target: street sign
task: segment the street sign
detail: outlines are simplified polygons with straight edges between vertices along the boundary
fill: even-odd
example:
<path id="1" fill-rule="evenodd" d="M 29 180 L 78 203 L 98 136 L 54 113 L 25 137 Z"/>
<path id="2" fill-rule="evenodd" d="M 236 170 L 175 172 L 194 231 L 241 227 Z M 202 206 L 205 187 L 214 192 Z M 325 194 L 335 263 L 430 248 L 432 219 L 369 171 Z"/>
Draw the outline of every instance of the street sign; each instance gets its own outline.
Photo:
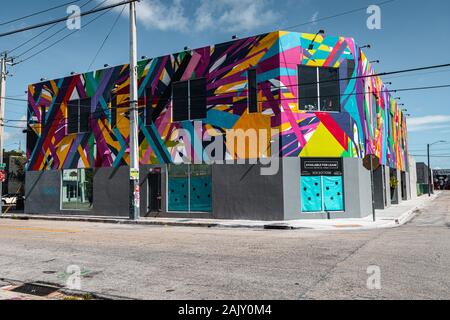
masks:
<path id="1" fill-rule="evenodd" d="M 2 183 L 6 181 L 6 175 L 5 171 L 1 170 L 0 173 L 0 182 Z"/>
<path id="2" fill-rule="evenodd" d="M 368 154 L 363 160 L 363 165 L 367 170 L 372 171 L 372 170 L 375 171 L 380 167 L 380 159 L 375 155 Z"/>
<path id="3" fill-rule="evenodd" d="M 139 180 L 139 169 L 130 169 L 130 180 Z"/>

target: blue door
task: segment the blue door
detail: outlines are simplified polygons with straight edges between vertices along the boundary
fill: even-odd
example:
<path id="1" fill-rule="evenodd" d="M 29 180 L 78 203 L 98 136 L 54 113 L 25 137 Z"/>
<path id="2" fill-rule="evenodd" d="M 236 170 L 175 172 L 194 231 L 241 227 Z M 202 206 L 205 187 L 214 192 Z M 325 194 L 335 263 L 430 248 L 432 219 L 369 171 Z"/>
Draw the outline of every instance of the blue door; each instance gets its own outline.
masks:
<path id="1" fill-rule="evenodd" d="M 343 180 L 342 176 L 336 177 L 329 176 L 325 176 L 321 178 L 323 182 L 323 188 L 324 206 L 325 211 L 344 211 L 343 183 Z"/>
<path id="2" fill-rule="evenodd" d="M 312 177 L 302 176 L 301 179 L 301 194 L 302 212 L 319 212 L 323 211 L 322 200 L 322 192 L 321 177 Z"/>

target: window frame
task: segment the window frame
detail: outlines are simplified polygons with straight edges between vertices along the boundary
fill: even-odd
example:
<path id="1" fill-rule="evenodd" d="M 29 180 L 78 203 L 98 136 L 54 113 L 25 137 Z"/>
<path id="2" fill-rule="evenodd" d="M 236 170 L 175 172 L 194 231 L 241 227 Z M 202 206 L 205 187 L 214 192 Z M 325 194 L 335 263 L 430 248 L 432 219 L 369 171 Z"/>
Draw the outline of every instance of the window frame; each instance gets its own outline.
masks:
<path id="1" fill-rule="evenodd" d="M 207 118 L 207 78 L 205 77 L 199 77 L 201 78 L 190 79 L 188 80 L 176 81 L 172 83 L 172 93 L 171 97 L 172 101 L 172 112 L 171 119 L 173 123 L 177 123 L 185 121 L 199 121 Z M 192 118 L 191 111 L 192 96 L 191 93 L 191 82 L 195 81 L 199 81 L 197 80 L 205 80 L 205 116 L 201 118 Z M 175 119 L 174 116 L 174 100 L 175 102 L 174 93 L 174 85 L 181 84 L 186 82 L 187 86 L 187 119 L 182 120 L 180 119 Z"/>
<path id="2" fill-rule="evenodd" d="M 67 135 L 78 134 L 85 134 L 91 132 L 91 120 L 92 114 L 90 108 L 90 106 L 84 105 L 82 106 L 82 101 L 91 101 L 91 100 L 90 96 L 86 98 L 82 98 L 68 101 L 67 106 L 67 118 L 66 116 L 67 122 L 66 133 Z M 75 107 L 75 104 L 77 104 L 76 109 L 77 122 L 76 127 L 76 131 L 72 132 L 72 130 L 70 130 L 70 126 L 69 121 L 71 121 L 70 116 L 70 109 Z M 84 114 L 87 114 L 87 123 L 86 130 L 81 130 L 82 125 L 81 121 L 82 113 L 82 107 L 84 108 L 84 107 L 88 108 L 88 111 L 84 111 Z"/>
<path id="3" fill-rule="evenodd" d="M 60 206 L 60 210 L 63 211 L 71 211 L 88 212 L 92 212 L 94 209 L 94 170 L 91 168 L 77 168 L 73 169 L 62 169 L 60 172 Z M 91 171 L 92 173 L 92 205 L 87 209 L 83 208 L 79 208 L 78 198 L 79 190 L 79 181 L 80 173 L 82 170 L 87 171 Z M 64 194 L 63 196 L 64 188 L 64 171 L 76 171 L 77 173 L 76 190 L 77 188 L 77 199 L 76 208 L 64 208 L 63 202 Z"/>
<path id="4" fill-rule="evenodd" d="M 297 88 L 298 92 L 297 97 L 298 110 L 309 113 L 317 112 L 334 113 L 338 113 L 342 112 L 341 99 L 341 81 L 339 75 L 339 68 L 332 67 L 310 66 L 299 64 L 297 70 Z M 333 69 L 337 71 L 338 77 L 337 83 L 339 95 L 338 94 L 339 107 L 339 111 L 331 110 L 322 110 L 321 102 L 320 77 L 320 69 Z M 315 83 L 317 95 L 317 110 L 307 110 L 301 107 L 300 99 L 301 100 L 300 94 L 302 86 L 300 80 L 301 68 L 308 68 L 315 69 L 316 78 Z M 315 85 L 312 81 L 309 85 Z"/>

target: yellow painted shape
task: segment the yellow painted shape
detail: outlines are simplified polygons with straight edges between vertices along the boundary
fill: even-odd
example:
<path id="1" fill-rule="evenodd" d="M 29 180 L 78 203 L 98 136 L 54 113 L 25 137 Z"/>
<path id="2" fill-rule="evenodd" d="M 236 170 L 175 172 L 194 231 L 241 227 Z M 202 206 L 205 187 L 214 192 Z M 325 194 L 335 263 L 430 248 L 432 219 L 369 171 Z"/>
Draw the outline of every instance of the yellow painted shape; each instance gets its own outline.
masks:
<path id="1" fill-rule="evenodd" d="M 78 153 L 79 153 L 82 160 L 84 164 L 85 168 L 89 168 L 90 167 L 88 159 L 87 159 L 84 151 L 81 146 L 82 145 L 78 145 Z"/>
<path id="2" fill-rule="evenodd" d="M 230 153 L 234 153 L 233 156 L 234 159 L 255 159 L 270 154 L 271 128 L 270 117 L 259 113 L 249 113 L 246 111 L 235 124 L 232 131 L 237 133 L 236 130 L 242 130 L 245 132 L 255 132 L 256 137 L 256 141 L 250 141 L 246 137 L 245 146 L 242 148 L 238 143 L 237 139 L 243 136 L 239 135 L 233 139 L 233 134 L 227 131 L 226 136 L 226 143 L 227 149 Z M 264 143 L 260 141 L 260 137 L 264 136 L 266 140 Z M 263 129 L 266 131 L 259 131 Z M 261 148 L 265 150 L 258 150 Z"/>
<path id="3" fill-rule="evenodd" d="M 334 137 L 326 128 L 323 124 L 319 124 L 316 130 L 300 154 L 300 157 L 340 157 L 344 151 L 344 149 Z"/>

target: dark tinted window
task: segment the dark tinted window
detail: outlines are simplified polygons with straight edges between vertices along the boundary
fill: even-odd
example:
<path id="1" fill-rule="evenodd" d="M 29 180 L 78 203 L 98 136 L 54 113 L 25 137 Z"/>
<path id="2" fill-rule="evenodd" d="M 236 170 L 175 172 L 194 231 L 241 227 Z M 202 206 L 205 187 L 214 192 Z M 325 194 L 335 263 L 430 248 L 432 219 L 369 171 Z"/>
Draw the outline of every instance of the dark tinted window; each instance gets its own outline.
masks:
<path id="1" fill-rule="evenodd" d="M 190 120 L 202 119 L 206 118 L 207 109 L 206 86 L 206 78 L 199 78 L 201 79 L 190 80 Z"/>
<path id="2" fill-rule="evenodd" d="M 153 106 L 152 103 L 152 88 L 146 88 L 145 95 L 145 122 L 146 126 L 150 126 L 152 123 Z"/>
<path id="3" fill-rule="evenodd" d="M 298 78 L 299 84 L 298 88 L 299 92 L 299 109 L 307 111 L 319 111 L 318 102 L 317 94 L 318 96 L 317 87 L 317 67 L 310 67 L 301 65 L 298 69 Z"/>
<path id="4" fill-rule="evenodd" d="M 91 100 L 89 99 L 83 99 L 81 100 L 80 100 L 79 121 L 79 132 L 81 133 L 88 132 L 89 130 L 90 112 L 90 108 Z"/>
<path id="5" fill-rule="evenodd" d="M 319 77 L 320 85 L 319 83 L 320 91 L 320 111 L 331 111 L 340 112 L 340 96 L 339 73 L 339 69 L 335 68 L 319 68 Z"/>
<path id="6" fill-rule="evenodd" d="M 248 101 L 249 113 L 254 113 L 258 112 L 257 90 L 257 74 L 255 69 L 251 69 L 249 70 L 248 71 Z"/>
<path id="7" fill-rule="evenodd" d="M 68 124 L 67 131 L 68 134 L 78 133 L 78 128 L 79 108 L 79 100 L 74 100 L 69 102 L 67 106 L 68 114 L 67 120 Z"/>
<path id="8" fill-rule="evenodd" d="M 173 92 L 173 121 L 182 121 L 189 120 L 189 112 L 188 108 L 189 102 L 189 92 L 188 81 L 182 81 L 180 82 L 176 82 L 172 84 Z"/>

